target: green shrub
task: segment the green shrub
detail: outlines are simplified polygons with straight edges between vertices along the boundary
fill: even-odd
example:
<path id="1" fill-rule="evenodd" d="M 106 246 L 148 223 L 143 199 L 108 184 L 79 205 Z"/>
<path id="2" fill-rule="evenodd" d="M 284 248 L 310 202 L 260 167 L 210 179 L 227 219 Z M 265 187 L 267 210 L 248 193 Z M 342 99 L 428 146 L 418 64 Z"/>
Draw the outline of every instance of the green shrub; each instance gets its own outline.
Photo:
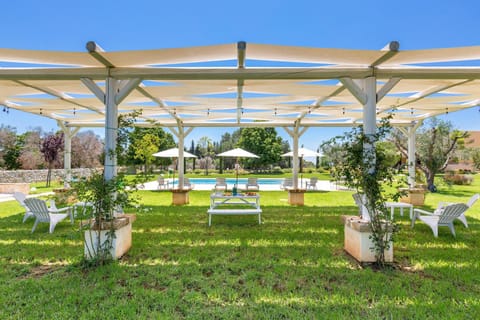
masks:
<path id="1" fill-rule="evenodd" d="M 275 166 L 272 170 L 272 174 L 282 174 L 283 172 L 280 166 Z"/>
<path id="2" fill-rule="evenodd" d="M 448 172 L 444 177 L 445 182 L 449 184 L 460 185 L 471 185 L 473 181 L 473 176 L 469 174 L 465 174 L 450 172 Z"/>

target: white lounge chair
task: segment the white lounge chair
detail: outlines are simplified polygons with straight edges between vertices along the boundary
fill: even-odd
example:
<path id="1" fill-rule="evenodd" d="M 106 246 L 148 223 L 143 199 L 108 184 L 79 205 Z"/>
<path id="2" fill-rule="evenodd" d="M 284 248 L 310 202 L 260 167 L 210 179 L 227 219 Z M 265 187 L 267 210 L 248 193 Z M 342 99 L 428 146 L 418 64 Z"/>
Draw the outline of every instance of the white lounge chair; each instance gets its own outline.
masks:
<path id="1" fill-rule="evenodd" d="M 164 177 L 160 176 L 159 176 L 157 180 L 158 184 L 157 190 L 158 189 L 168 189 L 169 185 L 169 183 Z"/>
<path id="2" fill-rule="evenodd" d="M 433 232 L 435 237 L 438 237 L 438 226 L 447 226 L 450 230 L 454 237 L 456 236 L 453 222 L 469 208 L 466 204 L 460 203 L 456 203 L 440 207 L 433 212 L 429 212 L 421 209 L 414 209 L 414 215 L 412 221 L 412 229 L 414 226 L 414 222 L 418 219 L 427 224 L 431 228 Z"/>
<path id="3" fill-rule="evenodd" d="M 227 190 L 227 186 L 226 179 L 224 178 L 216 178 L 216 183 L 214 187 L 215 190 Z"/>
<path id="4" fill-rule="evenodd" d="M 471 208 L 480 197 L 480 194 L 477 193 L 471 197 L 467 203 L 468 208 Z M 466 219 L 465 213 L 463 213 L 456 219 L 458 219 L 463 223 L 466 228 L 468 228 L 468 223 Z M 441 202 L 440 201 L 439 206 L 440 209 L 445 206 L 452 203 L 445 202 Z M 434 210 L 435 214 L 436 214 L 439 209 Z"/>
<path id="5" fill-rule="evenodd" d="M 189 179 L 190 178 L 186 178 L 185 176 L 184 181 L 184 188 L 189 189 L 193 189 L 194 185 L 194 184 L 191 183 Z"/>
<path id="6" fill-rule="evenodd" d="M 310 178 L 310 180 L 306 182 L 306 188 L 308 189 L 317 190 L 317 185 L 318 179 L 317 177 L 314 177 Z"/>
<path id="7" fill-rule="evenodd" d="M 281 187 L 281 189 L 285 190 L 292 189 L 293 187 L 293 178 L 285 178 L 283 182 L 280 187 Z"/>
<path id="8" fill-rule="evenodd" d="M 250 190 L 252 190 L 259 191 L 259 187 L 258 180 L 257 178 L 248 178 L 248 180 L 245 187 L 247 191 Z"/>
<path id="9" fill-rule="evenodd" d="M 353 199 L 359 210 L 359 214 L 361 217 L 362 213 L 362 209 L 363 205 L 362 198 L 362 194 L 358 193 L 353 193 L 355 194 L 352 194 Z"/>
<path id="10" fill-rule="evenodd" d="M 26 196 L 24 193 L 18 192 L 14 192 L 14 197 L 19 203 L 26 211 L 24 215 L 22 223 L 23 222 L 24 224 L 26 220 L 31 217 L 34 217 L 33 213 L 30 210 L 25 204 L 24 202 L 26 198 Z"/>
<path id="11" fill-rule="evenodd" d="M 50 224 L 49 231 L 52 234 L 57 223 L 63 220 L 69 216 L 72 224 L 74 223 L 73 219 L 72 208 L 68 207 L 60 209 L 56 209 L 53 201 L 49 209 L 46 203 L 42 200 L 35 198 L 29 198 L 24 201 L 26 205 L 36 218 L 34 225 L 31 232 L 33 233 L 36 228 L 38 223 L 43 222 Z M 66 213 L 60 213 L 62 212 L 68 212 Z"/>

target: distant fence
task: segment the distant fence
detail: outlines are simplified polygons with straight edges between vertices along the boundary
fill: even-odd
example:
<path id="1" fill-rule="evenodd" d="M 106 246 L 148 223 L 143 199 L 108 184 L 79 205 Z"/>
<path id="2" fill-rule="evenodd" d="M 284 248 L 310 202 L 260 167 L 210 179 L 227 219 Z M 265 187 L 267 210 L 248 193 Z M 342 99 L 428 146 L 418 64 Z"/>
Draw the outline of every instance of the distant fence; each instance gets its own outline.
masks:
<path id="1" fill-rule="evenodd" d="M 0 171 L 0 183 L 26 183 L 39 182 L 46 181 L 48 169 L 43 170 L 20 170 L 8 171 L 4 170 Z M 85 177 L 89 177 L 95 169 L 87 168 L 76 168 L 71 170 L 72 177 L 76 177 L 80 178 Z M 51 177 L 52 181 L 58 180 L 63 182 L 65 175 L 64 169 L 52 169 L 52 175 Z"/>

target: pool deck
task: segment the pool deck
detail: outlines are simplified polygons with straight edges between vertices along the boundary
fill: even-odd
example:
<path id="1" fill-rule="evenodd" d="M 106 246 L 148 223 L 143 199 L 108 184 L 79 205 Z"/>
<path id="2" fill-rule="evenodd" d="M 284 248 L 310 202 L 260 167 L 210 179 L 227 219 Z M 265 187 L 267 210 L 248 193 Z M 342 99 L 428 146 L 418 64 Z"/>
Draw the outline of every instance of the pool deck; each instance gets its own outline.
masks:
<path id="1" fill-rule="evenodd" d="M 327 180 L 319 180 L 317 183 L 317 191 L 333 191 L 344 190 L 347 189 L 343 186 L 336 185 L 335 183 Z M 266 184 L 260 186 L 260 191 L 282 191 L 279 184 Z M 158 190 L 158 185 L 157 181 L 153 181 L 142 184 L 144 185 L 139 187 L 140 190 Z M 212 190 L 213 186 L 210 184 L 194 184 L 193 190 Z M 14 200 L 13 194 L 0 194 L 0 202 L 2 202 Z M 28 195 L 28 197 L 36 197 L 45 196 L 53 194 L 53 192 L 49 192 L 47 193 L 38 194 L 32 195 Z M 228 188 L 231 189 L 233 186 L 233 184 L 228 184 Z M 303 179 L 303 186 L 305 186 L 305 182 L 309 179 Z M 244 184 L 240 184 L 240 188 L 244 187 Z M 300 180 L 299 183 L 300 186 Z"/>
<path id="2" fill-rule="evenodd" d="M 345 188 L 342 186 L 338 186 L 334 183 L 330 181 L 326 180 L 318 180 L 317 183 L 317 191 L 333 191 L 342 190 Z M 265 184 L 260 186 L 260 191 L 282 191 L 279 184 Z M 193 190 L 213 190 L 213 184 L 204 184 L 194 183 L 192 180 L 193 186 Z M 158 190 L 158 184 L 155 180 L 151 182 L 143 183 L 143 187 L 140 187 L 140 189 L 147 190 Z M 303 187 L 305 187 L 305 184 L 308 179 L 303 179 Z M 229 189 L 233 188 L 233 184 L 228 184 Z M 239 187 L 242 189 L 245 185 L 240 183 Z M 297 184 L 300 186 L 300 179 Z"/>

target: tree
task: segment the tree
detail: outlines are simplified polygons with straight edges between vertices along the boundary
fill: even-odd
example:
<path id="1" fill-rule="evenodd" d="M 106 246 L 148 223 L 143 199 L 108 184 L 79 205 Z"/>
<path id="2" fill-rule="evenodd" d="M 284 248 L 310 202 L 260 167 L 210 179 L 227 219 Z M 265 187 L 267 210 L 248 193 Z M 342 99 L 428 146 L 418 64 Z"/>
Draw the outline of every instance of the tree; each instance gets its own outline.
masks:
<path id="1" fill-rule="evenodd" d="M 205 136 L 201 137 L 197 143 L 197 147 L 199 148 L 200 157 L 201 155 L 204 159 L 205 163 L 204 164 L 205 171 L 205 175 L 208 175 L 208 169 L 211 163 L 211 158 L 212 158 L 214 154 L 213 147 L 213 143 L 212 141 L 209 137 Z"/>
<path id="2" fill-rule="evenodd" d="M 480 170 L 480 148 L 476 148 L 472 150 L 472 158 L 474 166 L 476 170 Z"/>
<path id="3" fill-rule="evenodd" d="M 155 158 L 151 155 L 158 152 L 158 146 L 160 143 L 160 138 L 156 135 L 149 133 L 147 133 L 140 138 L 136 140 L 136 143 L 132 146 L 135 153 L 134 158 L 144 161 L 144 173 L 147 174 L 148 170 L 148 166 Z"/>
<path id="4" fill-rule="evenodd" d="M 158 137 L 157 150 L 165 150 L 170 148 L 175 147 L 175 142 L 173 138 L 172 134 L 166 132 L 161 128 L 157 127 L 153 128 L 142 128 L 136 127 L 128 133 L 128 142 L 126 159 L 126 163 L 131 165 L 140 164 L 144 164 L 145 160 L 140 158 L 136 157 L 136 150 L 138 145 L 143 143 L 142 141 L 145 135 L 152 135 Z M 167 165 L 171 163 L 171 159 L 167 158 L 154 158 L 151 163 L 159 165 Z"/>
<path id="5" fill-rule="evenodd" d="M 256 169 L 277 163 L 281 160 L 282 144 L 282 138 L 277 135 L 275 128 L 242 128 L 238 146 L 251 152 L 260 156 L 257 158 L 241 159 L 246 167 Z"/>
<path id="6" fill-rule="evenodd" d="M 191 154 L 195 154 L 195 144 L 193 139 L 191 142 L 191 146 L 189 150 L 189 151 Z M 192 158 L 192 169 L 195 170 L 196 160 L 196 158 Z"/>
<path id="7" fill-rule="evenodd" d="M 63 150 L 64 144 L 64 138 L 63 133 L 59 134 L 53 134 L 46 137 L 43 140 L 40 150 L 43 155 L 45 160 L 48 164 L 48 170 L 47 177 L 46 186 L 49 187 L 51 182 L 51 170 L 53 167 L 54 163 L 58 158 L 60 150 Z"/>
<path id="8" fill-rule="evenodd" d="M 104 149 L 104 145 L 100 139 L 99 136 L 95 135 L 93 131 L 89 130 L 90 131 L 81 132 L 76 135 L 72 138 L 72 156 L 71 158 L 72 162 L 71 164 L 73 168 L 96 168 L 102 165 L 101 159 L 102 153 Z"/>
<path id="9" fill-rule="evenodd" d="M 222 134 L 217 153 L 219 153 L 234 149 L 238 142 L 239 136 L 240 138 L 240 129 L 237 129 L 231 134 L 227 132 L 227 133 Z M 224 172 L 223 171 L 223 168 L 234 168 L 235 163 L 236 159 L 232 158 L 228 158 L 220 157 L 220 173 Z"/>
<path id="10" fill-rule="evenodd" d="M 24 142 L 24 135 L 17 136 L 15 128 L 8 126 L 1 125 L 0 128 L 0 167 L 4 167 L 8 170 L 16 170 L 21 168 L 21 163 L 19 159 Z"/>
<path id="11" fill-rule="evenodd" d="M 21 149 L 21 153 L 19 159 L 22 169 L 32 170 L 33 169 L 45 169 L 45 162 L 39 147 L 42 142 L 42 135 L 44 135 L 42 129 L 39 127 L 32 130 L 24 133 L 22 139 L 24 139 L 23 145 Z"/>
<path id="12" fill-rule="evenodd" d="M 455 150 L 464 145 L 464 140 L 468 135 L 466 131 L 453 130 L 451 122 L 441 120 L 436 118 L 432 118 L 423 125 L 419 130 L 416 136 L 416 165 L 425 175 L 428 190 L 432 192 L 437 191 L 434 182 L 436 174 L 443 171 L 446 167 L 454 154 Z M 406 157 L 408 153 L 407 148 L 407 140 L 397 129 L 392 135 L 394 143 L 400 152 Z"/>
<path id="13" fill-rule="evenodd" d="M 335 137 L 326 143 L 332 146 L 329 150 L 334 150 L 340 154 L 333 158 L 335 169 L 333 173 L 335 178 L 344 180 L 347 186 L 361 194 L 360 200 L 367 211 L 370 219 L 369 224 L 371 231 L 371 239 L 374 245 L 376 263 L 381 267 L 385 266 L 385 250 L 388 250 L 393 240 L 393 235 L 398 229 L 385 205 L 387 197 L 385 193 L 384 182 L 391 184 L 396 173 L 389 164 L 388 156 L 385 152 L 385 148 L 371 148 L 365 147 L 373 144 L 377 147 L 391 130 L 388 118 L 382 119 L 381 124 L 373 135 L 365 135 L 362 126 L 354 128 L 342 136 Z M 398 193 L 393 196 L 394 200 L 399 197 Z"/>

